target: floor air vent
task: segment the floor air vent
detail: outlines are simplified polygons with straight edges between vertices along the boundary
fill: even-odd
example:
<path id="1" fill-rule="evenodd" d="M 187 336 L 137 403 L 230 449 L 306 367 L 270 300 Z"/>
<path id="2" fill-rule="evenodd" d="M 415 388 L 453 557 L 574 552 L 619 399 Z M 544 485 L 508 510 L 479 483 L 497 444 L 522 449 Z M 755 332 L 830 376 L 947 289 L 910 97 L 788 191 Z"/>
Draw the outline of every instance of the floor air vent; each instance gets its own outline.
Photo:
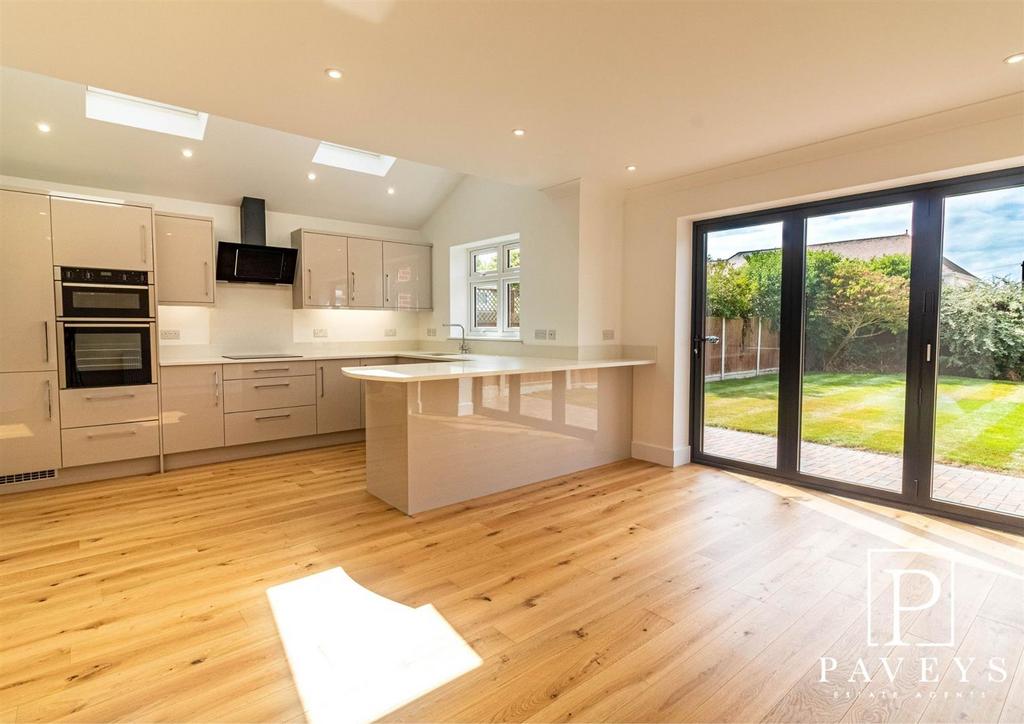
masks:
<path id="1" fill-rule="evenodd" d="M 52 478 L 56 477 L 56 469 L 49 469 L 43 470 L 17 473 L 0 476 L 0 484 L 16 483 L 46 479 Z"/>

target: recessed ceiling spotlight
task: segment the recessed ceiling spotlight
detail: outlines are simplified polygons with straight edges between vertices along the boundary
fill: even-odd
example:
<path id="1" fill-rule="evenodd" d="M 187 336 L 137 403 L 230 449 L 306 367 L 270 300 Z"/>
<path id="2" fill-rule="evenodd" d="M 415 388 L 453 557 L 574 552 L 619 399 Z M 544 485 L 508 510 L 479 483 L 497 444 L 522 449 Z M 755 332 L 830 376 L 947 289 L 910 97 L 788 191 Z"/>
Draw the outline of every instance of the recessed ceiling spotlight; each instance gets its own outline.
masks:
<path id="1" fill-rule="evenodd" d="M 393 187 L 388 187 L 387 190 L 387 194 L 390 195 L 394 195 L 395 193 L 395 188 Z"/>
<path id="2" fill-rule="evenodd" d="M 327 68 L 324 72 L 328 77 L 332 79 L 337 80 L 342 78 L 343 74 L 341 70 L 336 68 Z"/>
<path id="3" fill-rule="evenodd" d="M 51 130 L 51 125 L 45 122 L 38 122 L 36 125 L 38 130 L 42 133 L 49 133 Z"/>
<path id="4" fill-rule="evenodd" d="M 308 172 L 307 175 L 307 179 L 310 181 L 315 181 L 317 177 L 315 173 L 313 172 Z"/>
<path id="5" fill-rule="evenodd" d="M 526 130 L 521 128 L 517 128 L 512 131 L 512 132 L 514 136 L 520 137 L 525 136 Z"/>
<path id="6" fill-rule="evenodd" d="M 1004 62 L 1008 64 L 1018 64 L 1024 62 L 1024 52 L 1019 52 L 1011 55 L 1005 58 Z"/>
<path id="7" fill-rule="evenodd" d="M 633 164 L 629 164 L 624 168 L 629 172 L 634 172 L 637 170 L 637 166 Z"/>
<path id="8" fill-rule="evenodd" d="M 193 157 L 193 152 L 192 150 L 188 148 L 184 148 L 181 152 L 184 158 L 189 158 Z"/>

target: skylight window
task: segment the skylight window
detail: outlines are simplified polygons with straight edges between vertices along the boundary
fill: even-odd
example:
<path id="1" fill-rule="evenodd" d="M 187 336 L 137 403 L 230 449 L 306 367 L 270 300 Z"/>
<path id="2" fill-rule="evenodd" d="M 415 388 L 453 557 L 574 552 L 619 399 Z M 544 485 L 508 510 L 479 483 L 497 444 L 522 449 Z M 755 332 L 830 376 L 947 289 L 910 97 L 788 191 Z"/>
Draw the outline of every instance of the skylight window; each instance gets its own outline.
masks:
<path id="1" fill-rule="evenodd" d="M 86 118 L 198 140 L 203 139 L 209 114 L 201 112 L 93 87 L 86 87 Z"/>
<path id="2" fill-rule="evenodd" d="M 314 163 L 377 176 L 385 177 L 397 159 L 395 157 L 379 154 L 325 142 L 321 142 L 312 160 Z"/>

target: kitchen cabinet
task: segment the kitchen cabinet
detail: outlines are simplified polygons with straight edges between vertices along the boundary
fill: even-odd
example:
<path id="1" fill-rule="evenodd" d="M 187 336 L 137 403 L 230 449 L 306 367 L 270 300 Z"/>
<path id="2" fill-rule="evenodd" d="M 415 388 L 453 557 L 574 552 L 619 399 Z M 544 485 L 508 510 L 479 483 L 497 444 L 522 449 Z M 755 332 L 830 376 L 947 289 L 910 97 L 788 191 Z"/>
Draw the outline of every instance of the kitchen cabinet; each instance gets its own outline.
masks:
<path id="1" fill-rule="evenodd" d="M 292 233 L 292 247 L 298 249 L 298 270 L 293 286 L 293 307 L 297 309 L 304 308 L 336 308 L 349 306 L 349 281 L 348 240 L 345 236 L 298 229 Z"/>
<path id="2" fill-rule="evenodd" d="M 384 279 L 384 307 L 388 309 L 406 310 L 432 309 L 431 290 L 431 247 L 422 245 L 384 241 L 382 245 L 382 252 Z"/>
<path id="3" fill-rule="evenodd" d="M 157 213 L 154 216 L 155 241 L 158 260 L 157 297 L 160 304 L 212 305 L 214 301 L 215 244 L 212 219 Z"/>
<path id="4" fill-rule="evenodd" d="M 61 432 L 63 467 L 69 467 L 119 461 L 159 455 L 159 425 L 157 420 L 66 429 Z"/>
<path id="5" fill-rule="evenodd" d="M 266 410 L 288 407 L 315 405 L 315 378 L 311 376 L 286 377 L 228 380 L 225 384 L 225 413 Z"/>
<path id="6" fill-rule="evenodd" d="M 317 362 L 316 433 L 320 434 L 352 430 L 362 428 L 362 386 L 361 381 L 345 376 L 341 371 L 344 366 L 358 366 L 358 360 L 341 360 L 322 360 Z"/>
<path id="7" fill-rule="evenodd" d="M 224 446 L 225 442 L 222 384 L 223 369 L 221 365 L 165 366 L 161 371 L 162 420 L 164 452 L 168 454 Z"/>
<path id="8" fill-rule="evenodd" d="M 60 391 L 61 425 L 66 428 L 133 422 L 158 418 L 158 384 L 109 387 L 79 388 L 64 389 Z"/>
<path id="9" fill-rule="evenodd" d="M 19 372 L 57 370 L 57 358 L 53 274 L 53 262 L 51 251 L 50 199 L 46 195 L 0 190 L 0 278 L 0 334 L 4 338 L 0 348 L 0 372 Z"/>
<path id="10" fill-rule="evenodd" d="M 152 210 L 147 207 L 58 197 L 51 198 L 51 212 L 53 264 L 62 266 L 153 271 L 154 267 L 152 243 Z"/>
<path id="11" fill-rule="evenodd" d="M 383 274 L 382 241 L 362 238 L 348 237 L 348 264 L 350 280 L 350 297 L 349 306 L 355 308 L 383 308 Z"/>
<path id="12" fill-rule="evenodd" d="M 26 475 L 58 469 L 61 465 L 61 434 L 57 396 L 58 388 L 57 373 L 53 371 L 38 372 L 18 372 L 0 373 L 0 430 L 5 431 L 0 437 L 0 480 L 12 476 L 10 481 L 29 480 L 38 477 Z"/>

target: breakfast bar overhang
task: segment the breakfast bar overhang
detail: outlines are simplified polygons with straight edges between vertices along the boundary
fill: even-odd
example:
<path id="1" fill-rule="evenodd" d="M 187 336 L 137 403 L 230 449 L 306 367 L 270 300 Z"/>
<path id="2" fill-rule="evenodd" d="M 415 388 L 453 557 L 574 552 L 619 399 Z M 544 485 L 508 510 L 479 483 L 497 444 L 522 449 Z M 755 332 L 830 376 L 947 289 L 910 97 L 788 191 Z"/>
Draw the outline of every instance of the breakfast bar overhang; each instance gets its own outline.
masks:
<path id="1" fill-rule="evenodd" d="M 367 491 L 409 515 L 628 458 L 632 433 L 632 369 L 654 361 L 621 359 L 583 361 L 472 355 L 422 364 L 342 368 L 345 375 L 365 382 L 366 469 Z"/>

